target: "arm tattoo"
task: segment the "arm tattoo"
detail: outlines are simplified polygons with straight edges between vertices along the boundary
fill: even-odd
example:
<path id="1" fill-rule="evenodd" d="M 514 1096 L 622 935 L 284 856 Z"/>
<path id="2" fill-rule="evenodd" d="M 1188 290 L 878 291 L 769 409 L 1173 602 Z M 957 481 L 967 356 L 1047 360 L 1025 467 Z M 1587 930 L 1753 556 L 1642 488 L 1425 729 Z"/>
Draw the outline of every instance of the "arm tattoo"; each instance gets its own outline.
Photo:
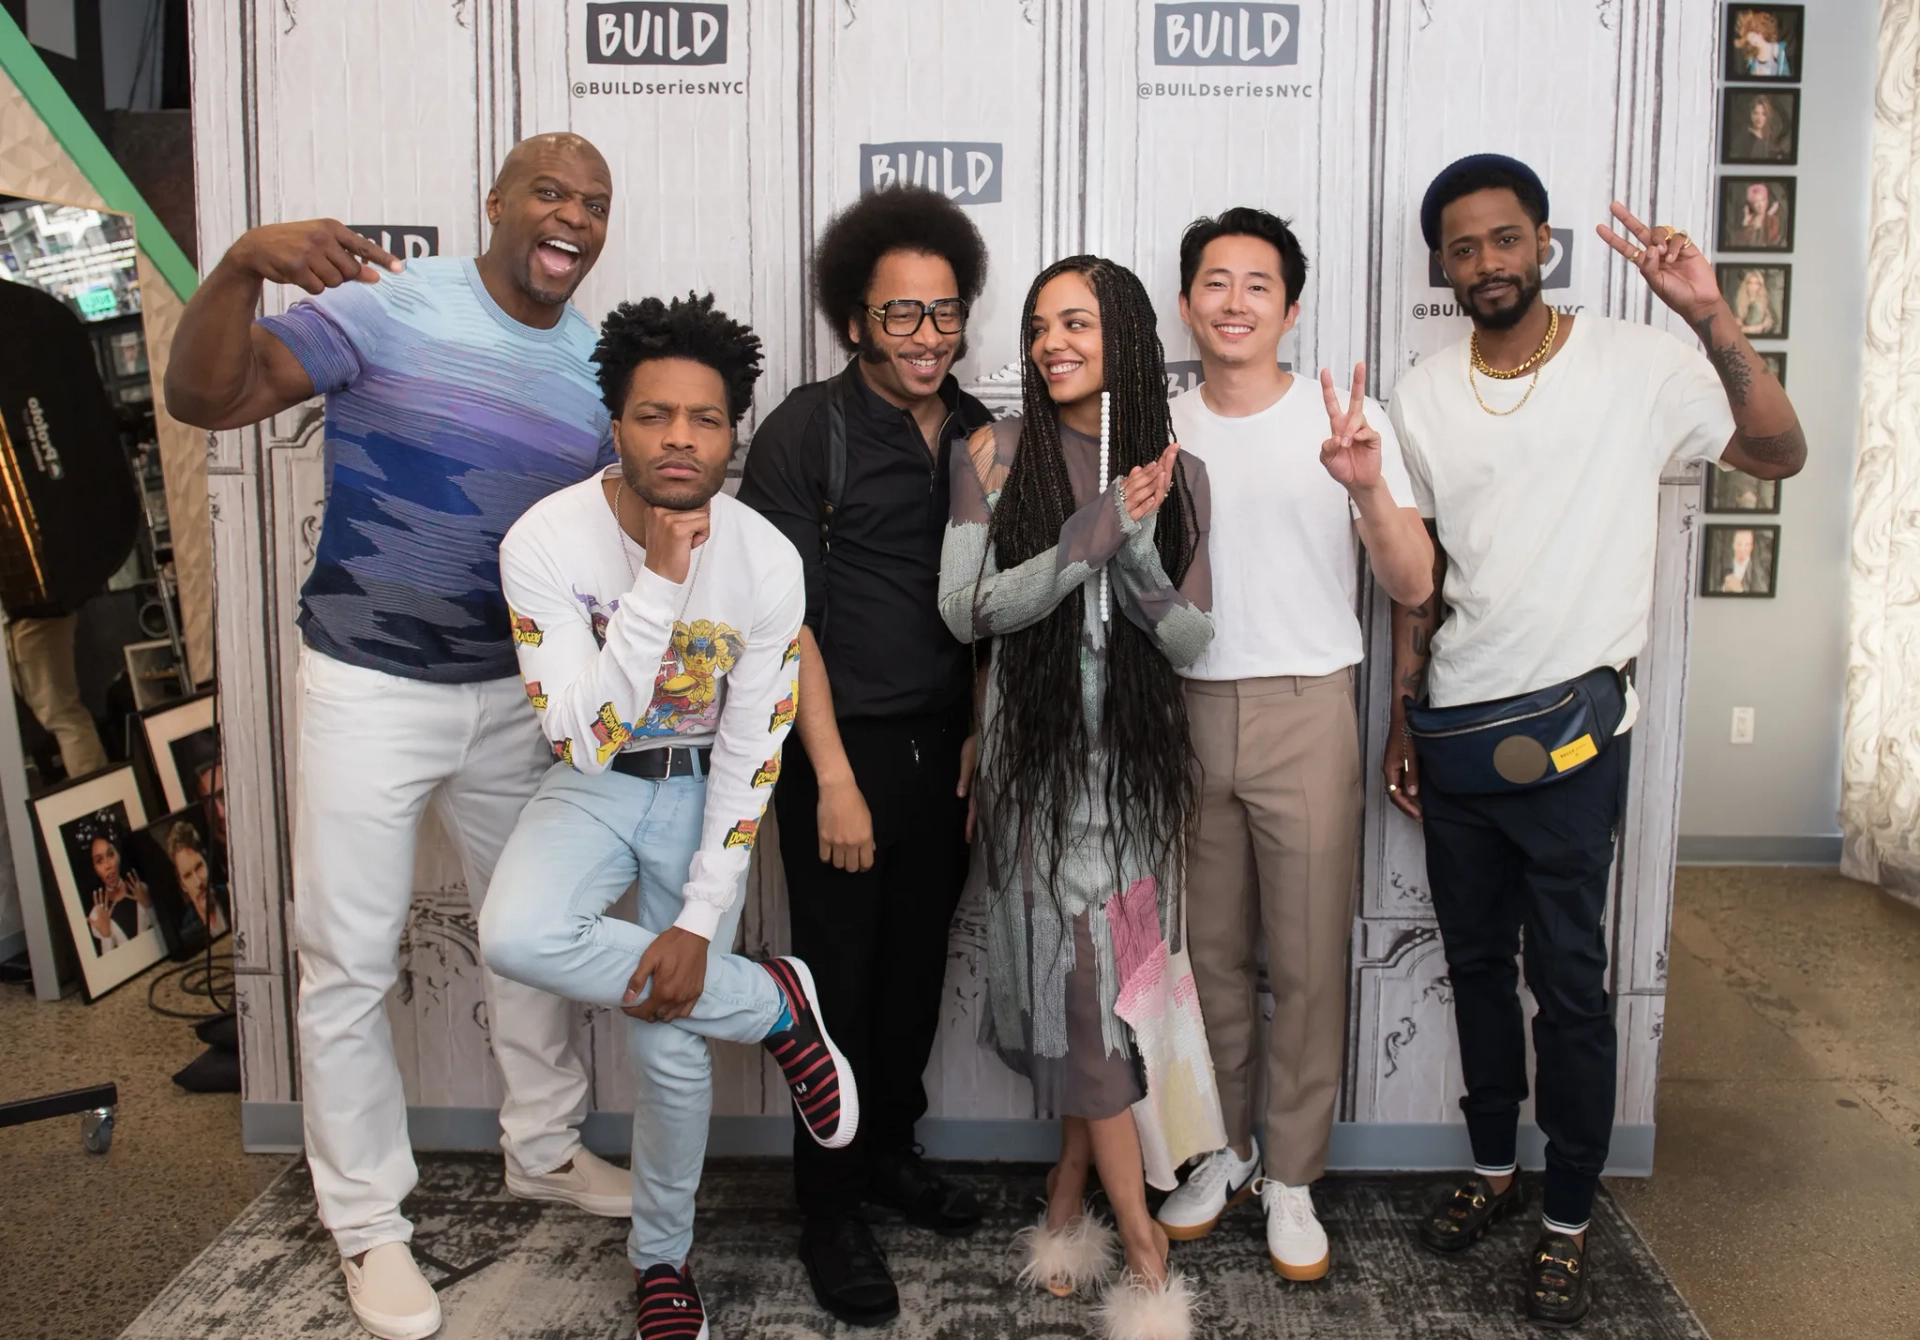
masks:
<path id="1" fill-rule="evenodd" d="M 1745 356 L 1737 344 L 1730 343 L 1715 345 L 1711 337 L 1712 319 L 1708 318 L 1693 326 L 1706 349 L 1709 359 L 1726 390 L 1731 407 L 1737 411 L 1746 405 L 1753 375 Z"/>
<path id="2" fill-rule="evenodd" d="M 1412 649 L 1415 655 L 1424 659 L 1431 657 L 1427 630 L 1423 627 L 1416 625 L 1411 630 Z"/>
<path id="3" fill-rule="evenodd" d="M 1786 433 L 1757 437 L 1740 434 L 1739 440 L 1746 453 L 1755 460 L 1772 465 L 1797 467 L 1805 461 L 1807 445 L 1803 429 L 1798 424 Z"/>

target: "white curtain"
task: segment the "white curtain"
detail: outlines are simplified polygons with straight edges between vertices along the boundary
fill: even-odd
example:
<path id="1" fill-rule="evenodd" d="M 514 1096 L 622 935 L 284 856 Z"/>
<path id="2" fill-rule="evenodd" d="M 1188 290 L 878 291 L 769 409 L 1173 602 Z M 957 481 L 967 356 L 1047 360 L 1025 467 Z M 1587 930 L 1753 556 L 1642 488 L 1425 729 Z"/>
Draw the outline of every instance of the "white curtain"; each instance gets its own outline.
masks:
<path id="1" fill-rule="evenodd" d="M 1851 605 L 1842 784 L 1843 872 L 1920 903 L 1920 0 L 1882 0 L 1873 148 L 1872 221 L 1860 449 L 1855 478 L 1850 591 Z"/>

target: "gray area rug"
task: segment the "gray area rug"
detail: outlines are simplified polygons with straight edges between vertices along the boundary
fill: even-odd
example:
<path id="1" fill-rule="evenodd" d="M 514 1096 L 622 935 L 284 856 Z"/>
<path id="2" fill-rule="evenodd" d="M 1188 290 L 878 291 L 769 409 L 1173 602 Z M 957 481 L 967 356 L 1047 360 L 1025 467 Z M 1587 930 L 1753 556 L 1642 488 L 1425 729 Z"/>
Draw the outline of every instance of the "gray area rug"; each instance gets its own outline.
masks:
<path id="1" fill-rule="evenodd" d="M 901 1286 L 902 1315 L 890 1326 L 866 1331 L 837 1324 L 816 1307 L 794 1250 L 800 1226 L 786 1163 L 768 1160 L 714 1160 L 706 1170 L 693 1261 L 717 1340 L 802 1340 L 864 1336 L 879 1340 L 1076 1340 L 1096 1336 L 1089 1303 L 1016 1288 L 1010 1238 L 1035 1214 L 1044 1168 L 965 1164 L 956 1169 L 983 1199 L 988 1220 L 972 1238 L 950 1241 L 894 1221 L 876 1230 Z M 1544 1335 L 1520 1315 L 1522 1258 L 1538 1228 L 1532 1218 L 1504 1226 L 1461 1259 L 1439 1260 L 1416 1245 L 1410 1226 L 1444 1178 L 1420 1176 L 1330 1178 L 1315 1193 L 1332 1245 L 1334 1270 L 1319 1284 L 1286 1284 L 1269 1268 L 1257 1202 L 1238 1207 L 1207 1240 L 1176 1246 L 1174 1262 L 1197 1279 L 1203 1298 L 1200 1334 L 1211 1340 L 1483 1340 Z M 446 1319 L 442 1340 L 618 1340 L 632 1335 L 632 1276 L 624 1254 L 624 1226 L 563 1207 L 520 1201 L 505 1193 L 498 1156 L 426 1155 L 407 1211 L 416 1224 L 415 1250 L 441 1293 Z M 122 1340 L 260 1340 L 261 1336 L 356 1340 L 331 1241 L 316 1219 L 306 1167 L 298 1163 L 266 1192 L 132 1324 Z M 1581 1334 L 1610 1340 L 1705 1340 L 1705 1334 L 1624 1215 L 1603 1192 L 1591 1227 L 1597 1303 Z"/>

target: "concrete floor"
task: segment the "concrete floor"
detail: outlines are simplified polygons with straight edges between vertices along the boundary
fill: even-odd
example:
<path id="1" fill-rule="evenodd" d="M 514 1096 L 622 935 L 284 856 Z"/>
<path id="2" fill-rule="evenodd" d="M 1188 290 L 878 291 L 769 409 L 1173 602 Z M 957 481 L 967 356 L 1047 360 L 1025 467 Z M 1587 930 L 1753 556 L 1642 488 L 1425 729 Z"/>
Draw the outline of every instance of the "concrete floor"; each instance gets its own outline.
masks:
<path id="1" fill-rule="evenodd" d="M 1920 1019 L 1920 911 L 1826 871 L 1693 867 L 1680 872 L 1670 969 L 1655 1178 L 1611 1185 L 1715 1340 L 1816 1336 L 1901 1340 L 1920 1335 Z M 37 1004 L 20 988 L 0 988 L 1 1096 L 21 1096 L 112 1079 L 122 1087 L 122 1123 L 106 1159 L 84 1154 L 74 1120 L 0 1131 L 0 1315 L 14 1340 L 111 1340 L 288 1162 L 240 1154 L 237 1098 L 181 1094 L 168 1077 L 201 1050 L 186 1024 L 149 1013 L 144 979 L 97 1003 Z"/>

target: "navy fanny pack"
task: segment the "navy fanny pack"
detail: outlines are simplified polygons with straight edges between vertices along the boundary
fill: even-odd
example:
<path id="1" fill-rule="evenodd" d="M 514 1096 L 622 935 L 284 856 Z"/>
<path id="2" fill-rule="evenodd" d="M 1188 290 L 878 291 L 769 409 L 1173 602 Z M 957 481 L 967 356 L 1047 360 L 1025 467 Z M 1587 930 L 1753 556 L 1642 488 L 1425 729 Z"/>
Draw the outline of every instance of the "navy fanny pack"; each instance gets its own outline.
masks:
<path id="1" fill-rule="evenodd" d="M 1571 680 L 1522 695 L 1487 702 L 1438 708 L 1406 702 L 1407 731 L 1417 748 L 1421 779 L 1446 792 L 1463 795 L 1485 795 L 1528 790 L 1556 782 L 1586 767 L 1609 747 L 1625 713 L 1628 673 L 1603 666 Z"/>

